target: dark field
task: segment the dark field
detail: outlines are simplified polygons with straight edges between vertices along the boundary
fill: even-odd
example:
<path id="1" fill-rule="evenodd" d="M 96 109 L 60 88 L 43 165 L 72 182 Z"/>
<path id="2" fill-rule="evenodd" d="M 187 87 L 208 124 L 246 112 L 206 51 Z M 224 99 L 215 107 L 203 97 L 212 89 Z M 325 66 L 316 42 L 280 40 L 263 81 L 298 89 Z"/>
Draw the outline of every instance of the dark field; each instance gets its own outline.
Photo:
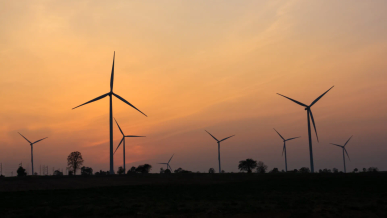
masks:
<path id="1" fill-rule="evenodd" d="M 245 174 L 153 174 L 145 175 L 73 177 L 48 177 L 6 178 L 0 179 L 0 217 L 149 217 L 387 217 L 387 173 L 360 173 L 356 174 Z"/>

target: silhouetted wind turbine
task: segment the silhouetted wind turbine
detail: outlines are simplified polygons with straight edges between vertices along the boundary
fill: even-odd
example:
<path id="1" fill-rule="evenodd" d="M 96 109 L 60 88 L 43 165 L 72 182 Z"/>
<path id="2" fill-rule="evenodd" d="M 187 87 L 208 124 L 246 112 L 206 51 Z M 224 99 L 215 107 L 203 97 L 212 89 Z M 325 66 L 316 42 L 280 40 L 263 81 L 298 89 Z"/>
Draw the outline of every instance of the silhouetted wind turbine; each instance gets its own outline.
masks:
<path id="1" fill-rule="evenodd" d="M 144 136 L 140 136 L 128 135 L 124 135 L 124 134 L 118 123 L 115 118 L 114 118 L 117 125 L 119 129 L 123 136 L 122 139 L 116 149 L 114 153 L 115 153 L 120 146 L 123 141 L 123 165 L 124 171 L 126 174 L 126 170 L 125 155 L 125 138 L 128 137 L 146 137 Z"/>
<path id="2" fill-rule="evenodd" d="M 331 144 L 342 148 L 343 150 L 343 155 L 344 169 L 344 173 L 346 173 L 345 157 L 344 152 L 345 152 L 349 159 L 350 161 L 350 158 L 345 147 L 352 137 L 353 136 L 351 136 L 344 145 L 344 146 L 336 144 L 330 143 Z"/>
<path id="3" fill-rule="evenodd" d="M 205 131 L 210 135 L 217 141 L 218 145 L 218 153 L 219 169 L 219 173 L 221 173 L 221 168 L 220 153 L 220 142 L 224 141 L 234 136 L 236 135 L 233 135 L 225 138 L 221 140 L 219 140 L 216 138 L 206 130 Z"/>
<path id="4" fill-rule="evenodd" d="M 170 170 L 172 173 L 172 168 L 170 166 L 170 164 L 169 164 L 174 155 L 174 153 L 167 163 L 158 163 L 161 164 L 166 164 L 167 165 L 167 169 L 171 169 Z"/>
<path id="5" fill-rule="evenodd" d="M 34 144 L 43 140 L 47 138 L 49 137 L 47 137 L 43 138 L 32 143 L 33 142 L 31 142 L 25 137 L 20 133 L 19 133 L 24 139 L 28 141 L 31 147 L 31 161 L 32 171 L 32 175 L 34 175 L 34 171 L 33 158 L 33 146 Z"/>
<path id="6" fill-rule="evenodd" d="M 310 125 L 310 118 L 311 118 L 314 128 L 316 135 L 317 141 L 319 141 L 318 138 L 317 132 L 313 116 L 311 109 L 312 106 L 324 96 L 327 92 L 331 90 L 334 86 L 333 86 L 325 92 L 312 102 L 309 106 L 300 102 L 283 95 L 278 93 L 277 94 L 286 98 L 304 107 L 307 112 L 308 130 L 309 144 L 310 158 L 311 172 L 314 173 L 313 152 L 312 149 L 312 147 L 311 130 Z"/>
<path id="7" fill-rule="evenodd" d="M 130 103 L 120 96 L 116 94 L 113 92 L 114 72 L 115 52 L 114 52 L 112 68 L 111 74 L 110 87 L 110 92 L 109 92 L 98 97 L 78 106 L 73 108 L 74 109 L 79 107 L 90 103 L 104 98 L 108 96 L 110 97 L 110 105 L 109 109 L 110 109 L 109 115 L 110 135 L 110 174 L 114 174 L 113 159 L 113 117 L 112 112 L 113 114 L 112 103 L 112 97 L 113 95 L 122 101 L 135 109 L 141 113 L 146 116 L 145 114 Z"/>
<path id="8" fill-rule="evenodd" d="M 283 140 L 283 142 L 284 142 L 282 155 L 286 154 L 285 155 L 285 169 L 287 173 L 287 162 L 286 147 L 286 141 L 289 141 L 297 138 L 301 138 L 300 137 L 296 137 L 287 139 L 284 139 L 280 133 L 275 129 L 274 129 Z"/>

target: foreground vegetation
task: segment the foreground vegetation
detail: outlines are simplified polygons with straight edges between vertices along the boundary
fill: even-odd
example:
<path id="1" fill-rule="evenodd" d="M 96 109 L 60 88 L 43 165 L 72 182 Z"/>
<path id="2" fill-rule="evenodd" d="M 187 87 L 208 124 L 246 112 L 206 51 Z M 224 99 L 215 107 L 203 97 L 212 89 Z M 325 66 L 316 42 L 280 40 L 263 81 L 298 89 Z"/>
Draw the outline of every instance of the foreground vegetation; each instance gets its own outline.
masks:
<path id="1" fill-rule="evenodd" d="M 0 179 L 0 193 L 2 201 L 0 205 L 1 217 L 218 217 L 255 217 L 259 215 L 269 217 L 387 217 L 387 173 L 327 174 L 286 174 L 282 173 L 274 174 L 191 174 L 142 174 L 105 176 L 40 177 L 4 178 Z"/>

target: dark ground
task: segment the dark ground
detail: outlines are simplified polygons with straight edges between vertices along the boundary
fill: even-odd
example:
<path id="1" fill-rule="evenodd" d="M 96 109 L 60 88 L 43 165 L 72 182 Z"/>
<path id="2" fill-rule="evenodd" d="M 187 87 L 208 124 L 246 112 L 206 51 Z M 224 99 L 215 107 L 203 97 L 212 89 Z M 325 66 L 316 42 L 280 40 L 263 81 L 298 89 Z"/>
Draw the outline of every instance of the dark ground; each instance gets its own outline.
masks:
<path id="1" fill-rule="evenodd" d="M 144 175 L 72 177 L 44 177 L 6 178 L 0 179 L 0 218 L 17 217 L 352 217 L 387 217 L 387 173 L 358 173 L 356 174 L 245 174 L 152 174 Z"/>

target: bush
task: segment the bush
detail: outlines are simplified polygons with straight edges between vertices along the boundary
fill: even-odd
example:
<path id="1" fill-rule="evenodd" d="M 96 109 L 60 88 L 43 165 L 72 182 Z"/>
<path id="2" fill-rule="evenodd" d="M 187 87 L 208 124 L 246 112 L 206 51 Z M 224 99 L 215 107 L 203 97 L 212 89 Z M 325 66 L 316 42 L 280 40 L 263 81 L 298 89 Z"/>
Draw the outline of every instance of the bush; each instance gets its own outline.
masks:
<path id="1" fill-rule="evenodd" d="M 22 166 L 19 166 L 18 170 L 17 168 L 17 175 L 18 177 L 22 177 L 27 175 L 26 171 Z"/>
<path id="2" fill-rule="evenodd" d="M 100 170 L 98 173 L 98 171 L 94 174 L 97 176 L 105 176 L 109 174 L 105 171 Z"/>
<path id="3" fill-rule="evenodd" d="M 379 171 L 377 167 L 369 167 L 367 172 L 370 172 L 375 173 Z"/>
<path id="4" fill-rule="evenodd" d="M 274 169 L 269 172 L 270 173 L 279 173 L 279 172 L 278 168 L 272 168 Z"/>
<path id="5" fill-rule="evenodd" d="M 136 167 L 132 166 L 127 172 L 127 174 L 132 174 L 136 173 Z"/>
<path id="6" fill-rule="evenodd" d="M 55 170 L 53 174 L 53 176 L 63 176 L 63 173 L 58 170 Z"/>
<path id="7" fill-rule="evenodd" d="M 145 174 L 149 173 L 152 167 L 152 166 L 148 164 L 143 164 L 145 165 L 139 165 L 135 170 L 136 173 L 140 173 Z"/>
<path id="8" fill-rule="evenodd" d="M 81 175 L 86 176 L 93 175 L 93 169 L 92 168 L 83 166 L 81 169 Z"/>
<path id="9" fill-rule="evenodd" d="M 174 173 L 192 173 L 192 171 L 188 171 L 181 168 L 179 168 L 175 170 Z"/>
<path id="10" fill-rule="evenodd" d="M 310 169 L 307 167 L 303 167 L 301 168 L 300 168 L 299 172 L 302 173 L 310 173 Z"/>
<path id="11" fill-rule="evenodd" d="M 266 165 L 261 161 L 260 160 L 257 164 L 256 171 L 258 173 L 266 173 L 268 166 Z"/>
<path id="12" fill-rule="evenodd" d="M 121 165 L 118 169 L 117 173 L 118 175 L 122 175 L 125 174 L 125 171 L 123 167 Z"/>

